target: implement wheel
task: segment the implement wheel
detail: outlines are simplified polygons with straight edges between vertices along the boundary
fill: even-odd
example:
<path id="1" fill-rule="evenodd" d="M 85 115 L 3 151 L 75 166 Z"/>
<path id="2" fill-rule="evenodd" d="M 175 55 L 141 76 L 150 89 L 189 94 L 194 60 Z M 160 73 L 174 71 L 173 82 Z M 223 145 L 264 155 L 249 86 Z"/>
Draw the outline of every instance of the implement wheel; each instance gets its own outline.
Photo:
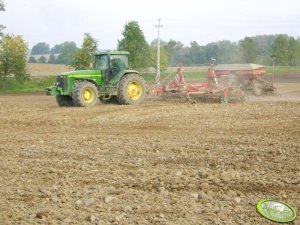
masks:
<path id="1" fill-rule="evenodd" d="M 127 74 L 123 76 L 119 83 L 119 87 L 117 99 L 120 104 L 129 105 L 134 105 L 142 103 L 144 101 L 146 94 L 146 85 L 144 80 L 140 75 L 131 73 L 132 74 Z"/>
<path id="2" fill-rule="evenodd" d="M 74 105 L 76 106 L 80 106 L 85 107 L 94 106 L 98 101 L 98 92 L 97 88 L 93 83 L 85 81 L 81 82 L 77 82 L 75 85 L 73 93 L 73 97 Z"/>
<path id="3" fill-rule="evenodd" d="M 259 83 L 254 83 L 252 87 L 252 93 L 256 96 L 261 96 L 263 93 L 263 89 L 262 85 L 258 84 Z"/>
<path id="4" fill-rule="evenodd" d="M 71 96 L 63 95 L 58 95 L 57 97 L 56 95 L 56 100 L 59 106 L 63 107 L 67 107 L 74 106 L 73 98 Z"/>

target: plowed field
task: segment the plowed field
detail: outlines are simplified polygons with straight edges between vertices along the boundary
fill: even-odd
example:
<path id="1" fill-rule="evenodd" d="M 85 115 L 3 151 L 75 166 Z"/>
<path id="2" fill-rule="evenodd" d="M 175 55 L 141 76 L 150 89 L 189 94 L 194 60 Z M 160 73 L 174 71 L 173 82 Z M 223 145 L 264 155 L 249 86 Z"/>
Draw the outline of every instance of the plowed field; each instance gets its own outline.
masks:
<path id="1" fill-rule="evenodd" d="M 300 211 L 300 100 L 298 83 L 280 85 L 282 95 L 263 98 L 252 98 L 244 104 L 230 104 L 226 105 L 203 103 L 192 104 L 178 100 L 161 101 L 153 98 L 138 106 L 123 106 L 111 104 L 100 105 L 90 108 L 59 108 L 53 97 L 38 95 L 12 95 L 0 96 L 0 224 L 176 224 L 180 225 L 207 224 L 245 225 L 262 224 L 273 224 L 260 216 L 256 211 L 256 203 L 262 198 L 273 198 L 285 201 Z"/>

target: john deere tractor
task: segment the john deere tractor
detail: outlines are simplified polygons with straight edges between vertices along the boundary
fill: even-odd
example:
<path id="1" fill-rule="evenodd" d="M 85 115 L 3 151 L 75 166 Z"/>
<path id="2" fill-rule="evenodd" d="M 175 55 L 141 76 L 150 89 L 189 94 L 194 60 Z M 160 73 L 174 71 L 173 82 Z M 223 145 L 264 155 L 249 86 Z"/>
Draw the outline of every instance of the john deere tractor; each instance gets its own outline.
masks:
<path id="1" fill-rule="evenodd" d="M 83 70 L 61 73 L 63 74 L 58 75 L 56 81 L 53 86 L 46 88 L 47 95 L 56 96 L 56 99 L 59 106 L 92 106 L 96 104 L 98 100 L 103 101 L 114 99 L 121 104 L 130 105 L 139 104 L 144 101 L 146 94 L 146 84 L 140 73 L 134 70 L 128 69 L 128 58 L 129 52 L 123 51 L 107 51 L 95 55 L 95 63 L 94 70 Z"/>

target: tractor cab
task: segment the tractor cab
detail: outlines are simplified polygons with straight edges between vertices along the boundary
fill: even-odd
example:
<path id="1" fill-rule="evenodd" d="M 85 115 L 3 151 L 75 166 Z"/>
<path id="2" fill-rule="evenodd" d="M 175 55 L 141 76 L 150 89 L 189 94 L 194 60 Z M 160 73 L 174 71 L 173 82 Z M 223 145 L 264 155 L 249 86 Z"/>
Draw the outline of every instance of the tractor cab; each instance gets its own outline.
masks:
<path id="1" fill-rule="evenodd" d="M 128 69 L 128 58 L 129 52 L 123 51 L 108 51 L 110 52 L 106 52 L 100 53 L 95 55 L 96 60 L 95 65 L 95 69 L 97 70 L 101 70 L 103 75 L 104 75 L 103 79 L 105 84 L 108 85 L 115 78 L 117 78 L 119 73 L 127 69 Z"/>

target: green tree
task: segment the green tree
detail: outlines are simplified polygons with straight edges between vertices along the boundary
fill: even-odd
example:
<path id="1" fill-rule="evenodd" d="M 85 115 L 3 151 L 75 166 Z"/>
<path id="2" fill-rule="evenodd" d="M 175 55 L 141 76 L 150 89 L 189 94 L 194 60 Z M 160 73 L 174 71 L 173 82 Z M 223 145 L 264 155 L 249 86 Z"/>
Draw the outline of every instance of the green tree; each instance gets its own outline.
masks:
<path id="1" fill-rule="evenodd" d="M 176 46 L 177 42 L 175 40 L 171 40 L 164 46 L 166 47 L 164 47 L 168 54 L 169 58 L 168 64 L 171 66 L 176 66 L 177 62 L 176 64 L 175 60 L 176 62 L 175 58 Z"/>
<path id="2" fill-rule="evenodd" d="M 211 58 L 215 58 L 217 61 L 217 63 L 232 63 L 230 62 L 234 61 L 234 56 L 235 48 L 234 44 L 229 41 L 220 41 L 218 42 L 210 43 L 208 44 L 204 47 L 205 51 L 205 55 L 206 55 L 204 64 L 205 63 L 206 65 Z"/>
<path id="3" fill-rule="evenodd" d="M 241 42 L 240 40 L 239 46 L 240 44 L 241 53 L 243 61 L 243 62 L 248 63 L 252 63 L 256 60 L 257 56 L 257 49 L 255 41 L 251 38 L 249 37 L 245 37 Z"/>
<path id="4" fill-rule="evenodd" d="M 0 11 L 5 11 L 5 7 L 3 2 L 4 1 L 0 0 Z M 2 31 L 5 27 L 4 26 L 0 24 L 0 36 L 4 35 L 3 34 Z"/>
<path id="5" fill-rule="evenodd" d="M 161 71 L 166 70 L 168 66 L 168 54 L 165 48 L 165 47 L 167 44 L 168 43 L 160 39 L 160 67 Z M 150 47 L 150 55 L 151 53 L 150 66 L 151 66 L 156 68 L 157 64 L 157 39 L 155 39 L 151 42 Z"/>
<path id="6" fill-rule="evenodd" d="M 274 43 L 272 47 L 272 54 L 276 55 L 276 61 L 278 65 L 282 65 L 284 66 L 288 65 L 288 52 L 289 48 L 288 37 L 287 35 L 279 34 L 275 39 Z"/>
<path id="7" fill-rule="evenodd" d="M 62 52 L 64 45 L 64 43 L 60 44 L 56 44 L 51 50 L 51 53 L 56 54 L 60 54 Z"/>
<path id="8" fill-rule="evenodd" d="M 95 58 L 94 56 L 97 51 L 98 45 L 98 41 L 92 37 L 89 33 L 85 33 L 84 35 L 84 39 L 81 47 L 77 52 L 75 56 L 75 61 L 73 66 L 77 69 L 75 70 L 85 69 L 89 69 L 90 67 L 94 62 Z"/>
<path id="9" fill-rule="evenodd" d="M 289 65 L 291 66 L 295 66 L 300 64 L 300 44 L 297 40 L 292 37 L 289 40 L 288 53 L 288 57 Z"/>
<path id="10" fill-rule="evenodd" d="M 160 67 L 161 71 L 163 71 L 167 69 L 168 65 L 168 55 L 166 51 L 162 46 L 160 49 Z M 155 46 L 153 47 L 151 47 L 151 66 L 156 68 L 157 64 L 157 47 Z"/>
<path id="11" fill-rule="evenodd" d="M 221 41 L 217 42 L 218 48 L 217 57 L 218 63 L 235 63 L 239 61 L 238 54 L 239 49 L 237 44 L 234 42 L 229 41 L 227 40 L 223 40 L 225 41 Z M 256 55 L 255 53 L 255 56 L 252 57 L 251 62 L 254 62 Z"/>
<path id="12" fill-rule="evenodd" d="M 27 76 L 26 65 L 27 60 L 28 48 L 21 36 L 7 35 L 3 35 L 2 41 L 0 44 L 0 83 L 3 89 L 5 85 L 7 77 L 10 76 L 14 76 L 17 81 L 22 85 Z"/>
<path id="13" fill-rule="evenodd" d="M 47 60 L 45 56 L 40 56 L 38 60 L 39 63 L 46 63 Z"/>
<path id="14" fill-rule="evenodd" d="M 150 48 L 157 47 L 157 39 L 155 39 L 151 42 L 150 47 Z M 160 40 L 160 47 L 165 47 L 167 44 L 167 42 L 163 40 Z"/>
<path id="15" fill-rule="evenodd" d="M 183 63 L 187 60 L 184 59 L 184 45 L 180 42 L 178 40 L 178 42 L 174 40 L 170 40 L 165 47 L 166 50 L 168 54 L 169 58 L 169 65 L 171 66 L 175 66 L 179 64 L 179 63 Z"/>
<path id="16" fill-rule="evenodd" d="M 191 48 L 189 47 L 183 47 L 183 48 L 180 55 L 182 59 L 181 60 L 180 62 L 184 64 L 182 65 L 192 65 L 193 63 L 193 61 L 191 55 Z"/>
<path id="17" fill-rule="evenodd" d="M 48 44 L 44 42 L 41 42 L 37 44 L 33 46 L 33 47 L 31 51 L 31 55 L 37 55 L 48 54 L 50 53 L 50 49 Z"/>
<path id="18" fill-rule="evenodd" d="M 118 50 L 125 50 L 130 52 L 129 59 L 129 63 L 130 67 L 139 69 L 140 68 L 144 68 L 150 65 L 149 61 L 148 61 L 151 56 L 150 53 L 150 48 L 146 41 L 143 33 L 138 24 L 139 23 L 135 21 L 131 21 L 124 26 L 124 31 L 122 32 L 123 36 L 124 36 L 122 40 L 118 40 Z"/>
<path id="19" fill-rule="evenodd" d="M 196 41 L 192 41 L 191 44 L 190 51 L 190 55 L 192 63 L 193 64 L 206 64 L 207 62 L 206 56 L 205 55 L 205 51 L 204 47 L 200 46 Z"/>
<path id="20" fill-rule="evenodd" d="M 256 62 L 260 64 L 272 64 L 272 58 L 270 57 L 272 50 L 272 46 L 276 37 L 275 35 L 259 35 L 252 37 L 255 40 L 257 48 L 257 57 Z"/>
<path id="21" fill-rule="evenodd" d="M 58 64 L 73 65 L 75 60 L 75 56 L 77 51 L 78 50 L 76 45 L 75 42 L 64 42 L 63 44 L 63 48 L 61 53 L 57 58 L 56 63 Z"/>
<path id="22" fill-rule="evenodd" d="M 50 55 L 47 63 L 50 64 L 55 64 L 56 63 L 56 59 L 54 54 L 52 52 Z"/>
<path id="23" fill-rule="evenodd" d="M 4 4 L 2 0 L 0 0 L 0 11 L 4 11 L 5 9 Z"/>
<path id="24" fill-rule="evenodd" d="M 37 61 L 34 56 L 30 56 L 29 61 L 28 59 L 28 63 L 37 63 Z"/>

